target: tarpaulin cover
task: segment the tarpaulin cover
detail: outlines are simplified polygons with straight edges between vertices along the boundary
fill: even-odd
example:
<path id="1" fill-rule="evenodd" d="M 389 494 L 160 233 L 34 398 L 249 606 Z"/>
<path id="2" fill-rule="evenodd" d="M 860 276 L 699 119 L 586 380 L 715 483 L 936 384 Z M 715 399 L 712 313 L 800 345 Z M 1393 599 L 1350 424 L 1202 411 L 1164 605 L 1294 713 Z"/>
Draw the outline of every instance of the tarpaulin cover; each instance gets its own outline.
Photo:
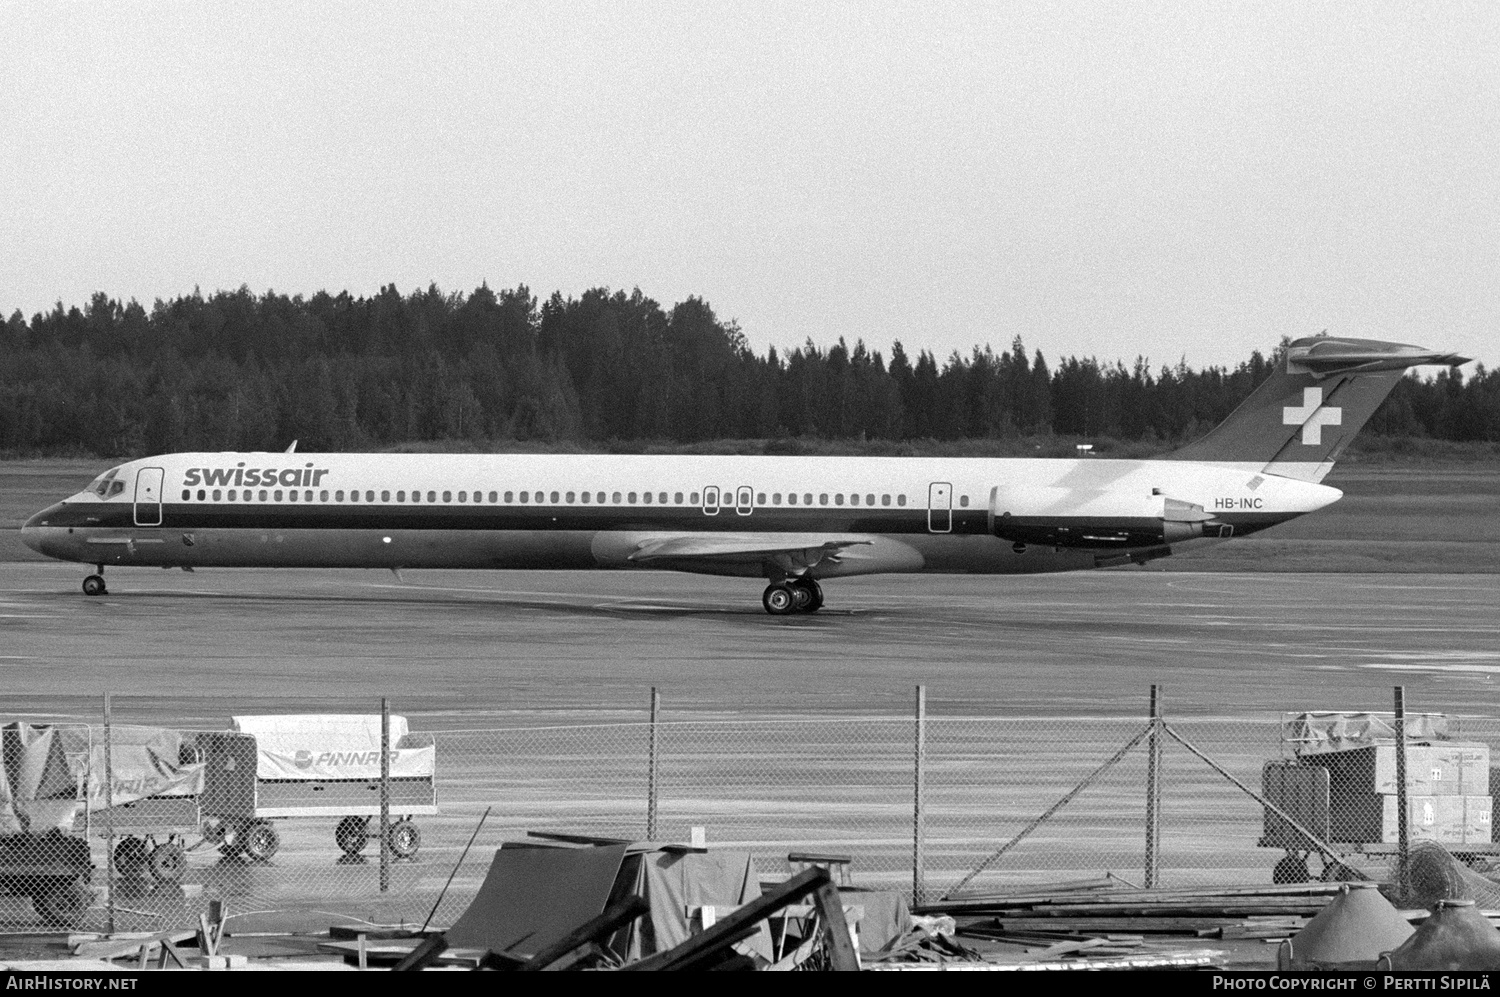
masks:
<path id="1" fill-rule="evenodd" d="M 863 916 L 858 925 L 860 953 L 867 955 L 877 954 L 891 941 L 904 935 L 912 926 L 910 911 L 904 896 L 896 891 L 881 891 L 844 887 L 839 890 L 842 904 L 863 906 Z"/>
<path id="2" fill-rule="evenodd" d="M 1313 712 L 1296 715 L 1284 723 L 1283 738 L 1294 745 L 1296 753 L 1303 755 L 1345 750 L 1370 745 L 1395 742 L 1395 735 L 1393 715 L 1353 712 Z M 1405 717 L 1405 730 L 1408 741 L 1438 741 L 1451 739 L 1449 719 L 1444 715 L 1415 714 Z"/>
<path id="3" fill-rule="evenodd" d="M 25 833 L 41 834 L 53 829 L 71 829 L 76 813 L 84 806 L 77 796 L 77 785 L 67 763 L 61 739 L 56 728 L 13 723 L 0 728 L 0 833 L 9 834 Z"/>
<path id="4" fill-rule="evenodd" d="M 59 735 L 74 777 L 85 786 L 89 808 L 97 811 L 154 796 L 196 796 L 203 792 L 205 766 L 202 762 L 184 763 L 180 762 L 182 739 L 178 731 L 133 725 L 112 728 L 110 735 L 110 767 L 106 770 L 104 738 L 97 732 L 91 734 L 87 728 L 59 728 Z M 107 770 L 113 779 L 112 795 L 106 795 L 105 782 Z"/>
<path id="5" fill-rule="evenodd" d="M 381 724 L 379 715 L 289 715 L 285 716 L 234 716 L 232 729 L 255 737 L 258 751 L 257 778 L 280 780 L 322 780 L 375 779 L 380 777 Z M 435 748 L 430 738 L 410 735 L 405 717 L 390 717 L 390 771 L 392 778 L 431 778 L 435 772 Z"/>
<path id="6" fill-rule="evenodd" d="M 623 955 L 633 960 L 675 947 L 691 936 L 688 909 L 699 905 L 720 908 L 716 918 L 721 919 L 733 908 L 759 898 L 761 894 L 758 875 L 753 855 L 743 851 L 716 849 L 707 853 L 651 851 L 640 854 L 635 877 L 634 892 L 645 900 L 650 907 L 649 928 L 631 932 L 625 942 Z M 772 954 L 768 935 L 763 928 L 735 946 L 741 953 L 758 955 L 769 961 Z"/>
<path id="7" fill-rule="evenodd" d="M 445 935 L 451 948 L 473 948 L 530 956 L 605 911 L 627 848 L 624 844 L 583 848 L 537 847 L 508 842 L 498 850 L 477 896 Z"/>

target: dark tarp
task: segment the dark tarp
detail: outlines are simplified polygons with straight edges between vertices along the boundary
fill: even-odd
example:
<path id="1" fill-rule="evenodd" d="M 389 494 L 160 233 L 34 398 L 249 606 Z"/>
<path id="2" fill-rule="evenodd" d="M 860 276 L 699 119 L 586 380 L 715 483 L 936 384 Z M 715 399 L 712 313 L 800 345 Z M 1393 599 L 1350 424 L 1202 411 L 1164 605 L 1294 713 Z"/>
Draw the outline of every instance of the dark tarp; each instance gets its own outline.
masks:
<path id="1" fill-rule="evenodd" d="M 173 796 L 198 796 L 203 792 L 205 764 L 201 762 L 183 762 L 182 737 L 178 731 L 150 727 L 115 726 L 110 736 L 110 765 L 106 768 L 104 739 L 84 727 L 58 729 L 74 777 L 83 785 L 89 807 L 96 814 L 111 806 L 120 806 L 150 797 Z M 114 784 L 106 792 L 105 777 L 107 770 Z"/>
<path id="2" fill-rule="evenodd" d="M 477 896 L 446 934 L 449 946 L 456 948 L 475 948 L 529 957 L 604 911 L 627 849 L 626 844 L 584 848 L 539 847 L 518 843 L 507 843 L 498 850 Z"/>
<path id="3" fill-rule="evenodd" d="M 717 849 L 710 852 L 690 852 L 646 851 L 632 856 L 622 877 L 621 887 L 641 896 L 650 906 L 649 921 L 617 937 L 613 948 L 631 961 L 674 947 L 691 937 L 688 909 L 701 906 L 716 907 L 720 919 L 733 909 L 762 895 L 755 863 L 749 852 Z M 770 960 L 770 939 L 763 924 L 758 932 L 734 946 L 737 950 Z"/>
<path id="4" fill-rule="evenodd" d="M 911 928 L 911 915 L 904 896 L 894 891 L 881 891 L 841 886 L 839 893 L 844 906 L 861 906 L 865 914 L 858 925 L 859 945 L 862 954 L 868 956 L 879 952 L 891 941 L 902 936 Z"/>

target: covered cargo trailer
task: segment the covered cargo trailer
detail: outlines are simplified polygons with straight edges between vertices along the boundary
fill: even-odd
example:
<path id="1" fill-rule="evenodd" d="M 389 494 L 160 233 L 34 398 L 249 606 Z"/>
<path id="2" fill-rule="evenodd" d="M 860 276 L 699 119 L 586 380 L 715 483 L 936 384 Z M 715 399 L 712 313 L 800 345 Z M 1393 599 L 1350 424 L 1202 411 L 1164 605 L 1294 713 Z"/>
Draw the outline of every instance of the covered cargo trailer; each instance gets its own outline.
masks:
<path id="1" fill-rule="evenodd" d="M 1266 807 L 1260 847 L 1283 849 L 1287 854 L 1274 866 L 1273 881 L 1291 884 L 1309 879 L 1306 858 L 1320 849 L 1276 809 L 1346 858 L 1358 855 L 1386 858 L 1396 853 L 1401 831 L 1397 813 L 1396 747 L 1391 715 L 1329 712 L 1299 714 L 1283 723 L 1283 738 L 1294 756 L 1265 763 L 1262 774 L 1262 796 L 1274 808 Z M 1443 715 L 1416 715 L 1407 718 L 1406 764 L 1407 836 L 1410 841 L 1437 840 L 1462 861 L 1481 862 L 1500 852 L 1494 840 L 1489 745 L 1461 739 L 1455 721 Z M 1326 858 L 1322 878 L 1330 880 L 1352 875 L 1347 865 Z"/>
<path id="2" fill-rule="evenodd" d="M 83 805 L 56 727 L 11 722 L 0 729 L 0 893 L 28 897 L 40 918 L 51 925 L 74 926 L 92 901 L 93 895 L 89 886 L 93 865 L 86 839 L 66 833 Z"/>
<path id="3" fill-rule="evenodd" d="M 117 724 L 110 733 L 110 765 L 105 765 L 103 736 L 86 728 L 62 728 L 61 733 L 68 762 L 80 786 L 85 805 L 74 821 L 74 831 L 98 838 L 117 838 L 114 854 L 116 872 L 126 878 L 179 882 L 186 869 L 186 838 L 199 832 L 201 821 L 198 798 L 204 786 L 204 765 L 192 738 L 169 729 Z M 112 781 L 106 790 L 106 772 Z"/>
<path id="4" fill-rule="evenodd" d="M 381 732 L 379 715 L 235 716 L 232 731 L 202 734 L 197 741 L 206 765 L 204 790 L 201 800 L 205 837 L 219 844 L 222 852 L 264 862 L 277 852 L 281 839 L 271 821 L 284 818 L 337 817 L 334 841 L 347 856 L 358 856 L 370 838 L 385 834 L 394 857 L 412 860 L 420 847 L 421 834 L 413 817 L 437 814 L 435 745 L 431 735 L 411 734 L 404 716 L 390 717 L 389 800 L 390 825 L 372 835 L 368 826 L 381 812 Z"/>

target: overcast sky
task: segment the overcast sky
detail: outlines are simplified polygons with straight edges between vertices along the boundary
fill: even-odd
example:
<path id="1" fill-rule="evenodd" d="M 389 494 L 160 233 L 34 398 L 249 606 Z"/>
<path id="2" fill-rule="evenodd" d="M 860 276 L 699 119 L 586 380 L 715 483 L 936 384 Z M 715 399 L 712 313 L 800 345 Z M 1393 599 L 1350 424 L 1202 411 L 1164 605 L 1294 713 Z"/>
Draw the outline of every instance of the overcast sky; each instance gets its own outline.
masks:
<path id="1" fill-rule="evenodd" d="M 201 289 L 316 291 L 529 286 L 539 294 L 637 286 L 666 306 L 694 293 L 740 324 L 756 349 L 860 337 L 885 352 L 893 339 L 939 353 L 1020 337 L 1046 354 L 1231 365 L 1289 335 L 1331 333 L 1399 339 L 1500 363 L 1500 5 L 1481 3 L 833 3 L 348 4 L 54 4 L 0 1 L 0 313 L 82 303 L 96 290 L 145 303 Z"/>

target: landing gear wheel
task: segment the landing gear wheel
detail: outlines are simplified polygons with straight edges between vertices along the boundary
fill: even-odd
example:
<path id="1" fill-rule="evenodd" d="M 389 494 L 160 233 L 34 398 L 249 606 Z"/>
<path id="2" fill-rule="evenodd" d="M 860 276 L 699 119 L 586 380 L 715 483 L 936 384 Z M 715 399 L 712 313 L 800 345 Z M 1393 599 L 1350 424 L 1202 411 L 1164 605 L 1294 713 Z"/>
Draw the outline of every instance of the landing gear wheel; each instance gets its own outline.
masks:
<path id="1" fill-rule="evenodd" d="M 123 879 L 140 879 L 146 876 L 148 869 L 148 853 L 145 841 L 138 837 L 126 837 L 117 844 L 114 851 L 114 862 L 116 874 Z"/>
<path id="2" fill-rule="evenodd" d="M 45 920 L 53 924 L 64 927 L 76 926 L 92 900 L 91 892 L 82 878 L 59 880 L 37 892 L 33 901 L 39 915 Z"/>
<path id="3" fill-rule="evenodd" d="M 1303 883 L 1311 880 L 1305 858 L 1289 853 L 1276 863 L 1273 869 L 1273 883 L 1279 885 L 1287 885 Z"/>
<path id="4" fill-rule="evenodd" d="M 421 834 L 414 822 L 409 819 L 404 819 L 391 824 L 387 830 L 387 840 L 390 851 L 397 859 L 413 860 L 417 854 L 421 843 Z"/>
<path id="5" fill-rule="evenodd" d="M 101 575 L 95 574 L 86 577 L 82 584 L 82 589 L 85 595 L 90 596 L 98 596 L 107 594 L 107 590 L 104 579 Z"/>
<path id="6" fill-rule="evenodd" d="M 369 817 L 346 816 L 340 820 L 335 831 L 335 840 L 338 846 L 347 856 L 358 856 L 367 844 Z"/>
<path id="7" fill-rule="evenodd" d="M 769 585 L 763 593 L 763 604 L 766 611 L 772 615 L 785 615 L 794 611 L 795 607 L 795 598 L 791 586 L 781 583 Z"/>
<path id="8" fill-rule="evenodd" d="M 245 853 L 250 859 L 261 862 L 267 861 L 275 854 L 279 847 L 279 834 L 269 822 L 262 820 L 257 820 L 246 826 L 238 837 Z"/>
<path id="9" fill-rule="evenodd" d="M 805 576 L 792 582 L 792 590 L 796 595 L 796 613 L 815 613 L 823 607 L 823 591 L 822 586 Z"/>
<path id="10" fill-rule="evenodd" d="M 181 880 L 186 867 L 185 851 L 179 843 L 174 841 L 156 846 L 151 852 L 149 858 L 149 871 L 159 881 L 166 883 L 175 883 Z"/>
<path id="11" fill-rule="evenodd" d="M 810 595 L 810 601 L 804 611 L 808 612 L 817 612 L 824 604 L 824 597 L 821 588 L 814 579 L 804 577 L 799 582 L 799 586 L 807 590 Z"/>
<path id="12" fill-rule="evenodd" d="M 811 591 L 800 583 L 795 585 L 791 588 L 794 603 L 793 612 L 810 612 L 812 608 L 813 597 Z"/>

